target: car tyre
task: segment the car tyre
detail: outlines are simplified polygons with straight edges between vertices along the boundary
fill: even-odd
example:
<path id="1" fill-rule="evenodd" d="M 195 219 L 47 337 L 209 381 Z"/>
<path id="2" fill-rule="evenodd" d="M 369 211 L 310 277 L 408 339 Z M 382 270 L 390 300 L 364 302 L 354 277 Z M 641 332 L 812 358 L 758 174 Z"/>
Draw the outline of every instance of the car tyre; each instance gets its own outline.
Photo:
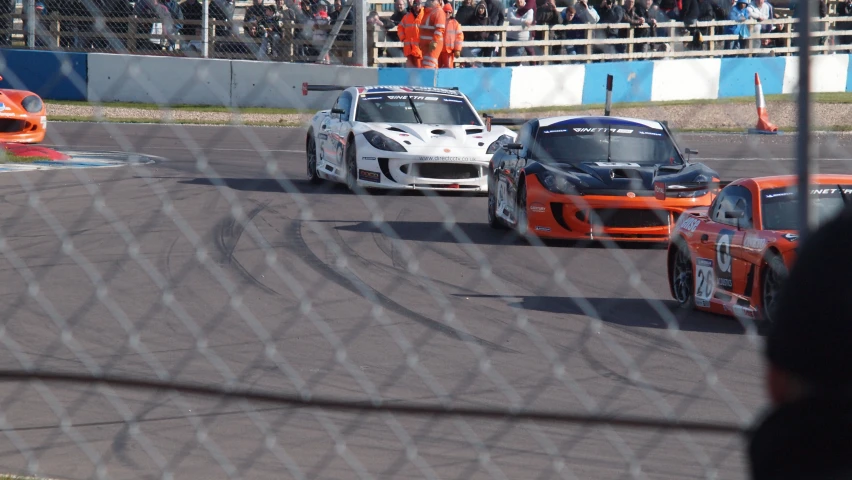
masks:
<path id="1" fill-rule="evenodd" d="M 345 150 L 346 162 L 346 183 L 349 190 L 354 193 L 357 193 L 357 184 L 358 172 L 357 159 L 354 141 L 351 140 Z"/>
<path id="2" fill-rule="evenodd" d="M 506 230 L 507 228 L 506 224 L 497 216 L 497 208 L 496 187 L 492 185 L 489 185 L 488 196 L 488 223 L 491 228 L 501 230 Z"/>
<path id="3" fill-rule="evenodd" d="M 783 285 L 787 278 L 789 273 L 787 268 L 783 260 L 779 255 L 772 253 L 767 257 L 763 271 L 761 286 L 761 300 L 763 315 L 764 319 L 771 324 L 774 320 L 774 311 L 775 305 L 779 298 Z"/>
<path id="4" fill-rule="evenodd" d="M 693 309 L 695 305 L 695 291 L 694 266 L 688 246 L 682 241 L 676 241 L 674 245 L 672 264 L 669 272 L 673 295 L 679 306 L 684 309 Z"/>
<path id="5" fill-rule="evenodd" d="M 317 164 L 316 145 L 313 132 L 309 132 L 306 144 L 307 170 L 309 182 L 313 184 L 317 184 L 321 183 L 322 179 L 318 174 L 317 169 Z"/>

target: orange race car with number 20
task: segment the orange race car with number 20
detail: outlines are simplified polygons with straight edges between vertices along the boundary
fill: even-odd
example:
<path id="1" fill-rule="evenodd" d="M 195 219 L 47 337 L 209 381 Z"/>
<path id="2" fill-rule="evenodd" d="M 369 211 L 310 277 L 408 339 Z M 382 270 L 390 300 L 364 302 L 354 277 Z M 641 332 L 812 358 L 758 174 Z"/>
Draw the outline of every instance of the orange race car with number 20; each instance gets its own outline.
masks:
<path id="1" fill-rule="evenodd" d="M 17 143 L 39 143 L 44 140 L 47 126 L 46 108 L 41 98 L 36 94 L 30 91 L 10 89 L 0 89 L 0 142 Z"/>
<path id="2" fill-rule="evenodd" d="M 736 317 L 772 321 L 772 309 L 795 258 L 798 240 L 797 179 L 795 175 L 739 179 L 723 187 L 709 207 L 690 209 L 681 216 L 672 234 L 667 257 L 668 276 L 671 293 L 681 306 Z M 826 221 L 841 210 L 852 197 L 852 175 L 813 175 L 811 190 L 814 211 L 820 223 Z"/>

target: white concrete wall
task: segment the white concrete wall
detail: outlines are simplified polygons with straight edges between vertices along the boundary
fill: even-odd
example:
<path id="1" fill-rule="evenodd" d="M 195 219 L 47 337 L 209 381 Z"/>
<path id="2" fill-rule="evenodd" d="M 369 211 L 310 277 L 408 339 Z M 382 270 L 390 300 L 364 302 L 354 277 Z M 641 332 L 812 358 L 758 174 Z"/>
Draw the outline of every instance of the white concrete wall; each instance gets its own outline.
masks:
<path id="1" fill-rule="evenodd" d="M 231 64 L 229 60 L 124 55 L 112 54 L 88 54 L 88 97 L 90 101 L 114 101 L 152 103 L 174 105 L 184 104 L 191 105 L 211 105 L 228 106 L 231 102 Z"/>
<path id="2" fill-rule="evenodd" d="M 585 75 L 585 67 L 581 65 L 555 65 L 547 66 L 515 67 L 512 71 L 512 75 L 510 99 L 510 108 L 527 108 L 549 106 L 556 106 L 581 105 L 583 101 L 583 91 Z"/>
<path id="3" fill-rule="evenodd" d="M 262 62 L 246 60 L 236 60 L 231 62 L 232 66 L 231 91 L 231 105 L 235 107 L 259 107 L 282 108 L 317 109 L 330 108 L 337 95 L 335 92 L 311 92 L 306 96 L 302 96 L 302 85 L 304 81 L 313 84 L 355 85 L 378 85 L 378 68 L 373 68 L 308 64 L 294 64 L 275 62 Z"/>
<path id="4" fill-rule="evenodd" d="M 652 80 L 651 101 L 663 101 L 709 99 L 718 99 L 721 65 L 721 59 L 683 59 L 681 60 L 673 60 L 655 61 Z"/>
<path id="5" fill-rule="evenodd" d="M 811 57 L 810 70 L 811 92 L 845 92 L 847 83 L 847 74 L 849 66 L 849 55 L 816 55 Z M 799 83 L 799 57 L 787 57 L 783 81 L 782 93 L 789 94 L 797 92 Z"/>

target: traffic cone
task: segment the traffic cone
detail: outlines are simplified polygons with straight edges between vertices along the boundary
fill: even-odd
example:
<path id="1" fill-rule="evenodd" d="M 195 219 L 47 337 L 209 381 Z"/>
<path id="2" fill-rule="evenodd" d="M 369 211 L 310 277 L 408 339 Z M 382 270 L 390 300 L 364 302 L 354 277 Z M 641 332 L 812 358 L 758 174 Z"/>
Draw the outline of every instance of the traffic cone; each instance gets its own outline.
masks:
<path id="1" fill-rule="evenodd" d="M 758 121 L 755 129 L 752 129 L 751 132 L 756 133 L 777 133 L 778 128 L 769 121 L 765 100 L 758 73 L 755 73 L 755 92 Z"/>

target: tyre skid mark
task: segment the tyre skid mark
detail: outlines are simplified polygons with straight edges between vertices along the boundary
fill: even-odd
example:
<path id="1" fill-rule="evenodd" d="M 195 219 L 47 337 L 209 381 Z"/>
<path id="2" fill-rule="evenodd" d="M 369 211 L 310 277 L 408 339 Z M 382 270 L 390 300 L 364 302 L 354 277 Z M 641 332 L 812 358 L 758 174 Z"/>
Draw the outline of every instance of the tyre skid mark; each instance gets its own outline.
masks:
<path id="1" fill-rule="evenodd" d="M 359 296 L 368 300 L 375 299 L 376 303 L 388 310 L 403 316 L 425 327 L 443 334 L 449 337 L 468 342 L 472 342 L 491 349 L 505 353 L 520 353 L 515 350 L 498 345 L 471 334 L 466 333 L 411 310 L 392 300 L 388 297 L 368 285 L 350 270 L 345 273 L 341 273 L 323 261 L 310 249 L 301 232 L 302 222 L 297 220 L 292 223 L 289 234 L 291 247 L 308 266 L 332 282 Z"/>
<path id="2" fill-rule="evenodd" d="M 270 295 L 281 298 L 281 294 L 258 279 L 244 267 L 234 254 L 237 245 L 245 229 L 242 223 L 237 222 L 233 216 L 229 215 L 222 220 L 216 228 L 215 241 L 216 246 L 223 256 L 222 260 L 224 265 L 231 267 L 247 281 Z M 268 203 L 258 205 L 247 213 L 245 223 L 251 223 L 257 215 L 267 208 Z"/>

